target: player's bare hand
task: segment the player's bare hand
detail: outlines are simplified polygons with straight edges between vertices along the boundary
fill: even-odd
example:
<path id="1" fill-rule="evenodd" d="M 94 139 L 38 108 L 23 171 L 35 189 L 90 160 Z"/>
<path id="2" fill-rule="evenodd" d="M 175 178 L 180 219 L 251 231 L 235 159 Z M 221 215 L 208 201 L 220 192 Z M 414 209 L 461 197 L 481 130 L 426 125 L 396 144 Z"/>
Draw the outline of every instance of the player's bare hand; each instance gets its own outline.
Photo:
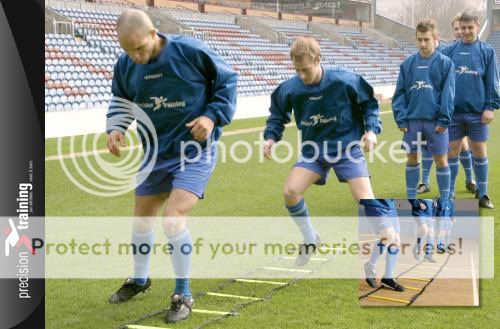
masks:
<path id="1" fill-rule="evenodd" d="M 123 133 L 117 130 L 113 130 L 108 136 L 107 142 L 107 146 L 110 153 L 116 156 L 120 156 L 120 147 L 124 147 L 126 146 L 124 137 Z"/>
<path id="2" fill-rule="evenodd" d="M 263 149 L 263 153 L 265 158 L 270 159 L 271 159 L 271 152 L 272 148 L 275 143 L 275 141 L 271 139 L 268 139 L 265 143 Z"/>
<path id="3" fill-rule="evenodd" d="M 398 129 L 402 132 L 407 132 L 408 130 L 408 128 L 400 128 Z"/>
<path id="4" fill-rule="evenodd" d="M 377 137 L 375 133 L 371 131 L 368 131 L 363 135 L 361 139 L 361 143 L 365 152 L 369 152 L 373 150 L 377 144 Z"/>
<path id="5" fill-rule="evenodd" d="M 201 116 L 187 123 L 186 126 L 187 128 L 191 128 L 190 131 L 193 136 L 194 140 L 200 141 L 204 141 L 208 139 L 212 132 L 214 128 L 214 121 L 206 116 Z"/>
<path id="6" fill-rule="evenodd" d="M 448 129 L 443 127 L 437 126 L 436 125 L 435 132 L 440 133 L 440 134 L 445 132 L 445 131 Z"/>
<path id="7" fill-rule="evenodd" d="M 484 110 L 482 114 L 482 116 L 481 120 L 482 124 L 486 125 L 490 124 L 493 120 L 494 116 L 494 112 L 491 110 Z"/>

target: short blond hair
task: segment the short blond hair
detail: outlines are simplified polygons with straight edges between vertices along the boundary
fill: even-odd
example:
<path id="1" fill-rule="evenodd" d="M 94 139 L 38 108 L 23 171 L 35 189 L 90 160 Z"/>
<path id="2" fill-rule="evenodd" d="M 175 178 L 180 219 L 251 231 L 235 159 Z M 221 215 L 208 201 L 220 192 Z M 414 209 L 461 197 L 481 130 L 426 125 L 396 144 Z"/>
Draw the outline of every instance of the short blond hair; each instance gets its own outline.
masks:
<path id="1" fill-rule="evenodd" d="M 454 16 L 451 22 L 451 26 L 453 27 L 453 24 L 458 21 L 459 22 L 460 22 L 461 14 L 462 13 L 458 13 L 458 14 Z"/>
<path id="2" fill-rule="evenodd" d="M 314 38 L 310 37 L 297 37 L 291 47 L 290 54 L 292 61 L 299 61 L 303 59 L 303 58 L 307 56 L 313 61 L 321 57 L 320 47 L 318 43 Z"/>

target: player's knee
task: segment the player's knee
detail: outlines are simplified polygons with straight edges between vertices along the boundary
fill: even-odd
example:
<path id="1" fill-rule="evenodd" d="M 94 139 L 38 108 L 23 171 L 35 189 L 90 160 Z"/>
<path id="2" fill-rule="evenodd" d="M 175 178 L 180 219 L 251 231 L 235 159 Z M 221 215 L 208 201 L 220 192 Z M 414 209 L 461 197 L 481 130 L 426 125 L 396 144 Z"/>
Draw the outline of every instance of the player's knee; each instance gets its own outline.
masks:
<path id="1" fill-rule="evenodd" d="M 446 155 L 444 156 L 439 156 L 434 158 L 435 163 L 438 168 L 445 167 L 448 165 L 448 159 Z"/>
<path id="2" fill-rule="evenodd" d="M 419 164 L 418 163 L 418 154 L 416 153 L 408 153 L 407 156 L 407 160 L 408 164 L 413 165 Z"/>
<path id="3" fill-rule="evenodd" d="M 395 234 L 394 230 L 385 230 L 380 233 L 380 239 L 383 244 L 388 245 L 393 243 L 395 239 Z"/>
<path id="4" fill-rule="evenodd" d="M 428 231 L 427 227 L 425 225 L 421 225 L 419 228 L 419 231 L 420 235 L 424 236 L 427 235 Z"/>
<path id="5" fill-rule="evenodd" d="M 302 192 L 292 186 L 287 185 L 284 189 L 283 196 L 287 204 L 294 204 L 298 202 L 302 197 Z"/>
<path id="6" fill-rule="evenodd" d="M 471 143 L 471 150 L 474 156 L 475 157 L 479 157 L 479 158 L 488 156 L 487 155 L 487 150 L 485 141 L 480 143 Z"/>
<path id="7" fill-rule="evenodd" d="M 428 236 L 430 237 L 434 237 L 434 229 L 432 228 L 428 228 L 427 233 Z"/>
<path id="8" fill-rule="evenodd" d="M 164 231 L 168 238 L 176 235 L 179 233 L 183 232 L 186 228 L 186 218 L 184 217 L 165 217 L 163 221 L 163 227 Z"/>
<path id="9" fill-rule="evenodd" d="M 153 231 L 156 220 L 154 217 L 135 217 L 133 221 L 133 228 L 134 232 L 141 234 L 146 233 Z"/>

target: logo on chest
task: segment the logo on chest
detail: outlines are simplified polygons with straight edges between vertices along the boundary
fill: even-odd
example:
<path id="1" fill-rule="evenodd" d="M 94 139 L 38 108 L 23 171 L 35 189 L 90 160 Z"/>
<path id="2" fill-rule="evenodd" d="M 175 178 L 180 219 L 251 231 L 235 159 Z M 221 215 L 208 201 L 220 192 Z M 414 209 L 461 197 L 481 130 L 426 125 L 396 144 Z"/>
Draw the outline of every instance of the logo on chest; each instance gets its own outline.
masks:
<path id="1" fill-rule="evenodd" d="M 465 66 L 459 66 L 457 70 L 456 71 L 457 74 L 460 75 L 466 74 L 473 75 L 479 75 L 479 72 L 477 71 L 471 70 L 469 67 Z"/>
<path id="2" fill-rule="evenodd" d="M 337 121 L 337 116 L 331 117 L 325 117 L 325 116 L 321 114 L 317 114 L 309 117 L 310 121 L 306 121 L 302 120 L 301 123 L 302 126 L 311 127 L 317 126 L 319 124 L 326 124 Z"/>
<path id="3" fill-rule="evenodd" d="M 420 81 L 416 81 L 412 87 L 411 86 L 410 90 L 418 90 L 416 91 L 423 89 L 433 89 L 433 86 L 429 84 L 426 83 L 426 81 L 418 80 Z"/>

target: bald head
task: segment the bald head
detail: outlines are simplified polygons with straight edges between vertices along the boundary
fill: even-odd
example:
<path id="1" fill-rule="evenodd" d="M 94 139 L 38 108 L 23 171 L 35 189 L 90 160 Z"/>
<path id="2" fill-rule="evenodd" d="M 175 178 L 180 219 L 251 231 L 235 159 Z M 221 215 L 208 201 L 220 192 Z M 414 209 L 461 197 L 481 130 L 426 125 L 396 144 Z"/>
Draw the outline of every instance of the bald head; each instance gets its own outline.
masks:
<path id="1" fill-rule="evenodd" d="M 150 32 L 155 29 L 151 20 L 147 14 L 143 11 L 138 9 L 131 9 L 125 9 L 120 16 L 117 22 L 116 31 L 117 29 L 118 36 L 123 35 L 129 35 L 133 33 L 136 33 L 142 36 Z"/>
<path id="2" fill-rule="evenodd" d="M 137 9 L 125 9 L 122 13 L 117 22 L 117 31 L 119 44 L 127 53 L 132 60 L 137 64 L 145 64 L 156 57 L 163 46 L 163 40 L 157 36 L 157 31 L 154 27 L 152 21 L 146 13 Z"/>

